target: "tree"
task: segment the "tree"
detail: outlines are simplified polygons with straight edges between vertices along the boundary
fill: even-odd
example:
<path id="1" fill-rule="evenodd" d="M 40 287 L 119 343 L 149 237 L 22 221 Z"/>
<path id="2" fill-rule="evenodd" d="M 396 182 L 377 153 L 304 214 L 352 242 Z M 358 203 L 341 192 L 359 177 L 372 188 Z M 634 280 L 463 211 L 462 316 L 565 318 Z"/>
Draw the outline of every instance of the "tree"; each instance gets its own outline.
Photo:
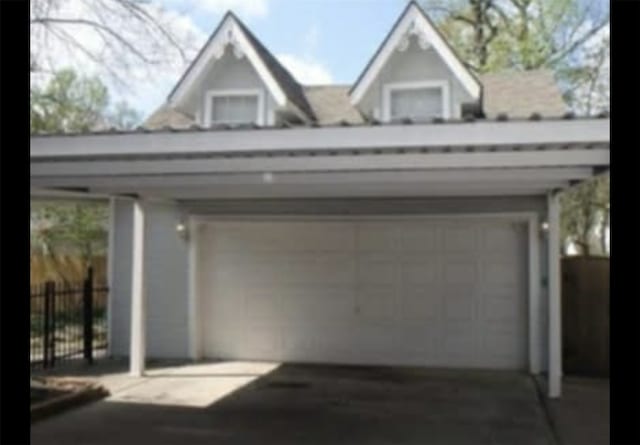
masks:
<path id="1" fill-rule="evenodd" d="M 183 24 L 177 16 L 166 11 L 156 2 L 140 0 L 32 0 L 30 4 L 31 72 L 50 72 L 57 69 L 60 57 L 78 62 L 75 66 L 84 66 L 89 62 L 106 71 L 111 79 L 125 88 L 127 76 L 135 69 L 146 68 L 151 75 L 151 68 L 172 62 L 177 58 L 186 63 L 189 57 L 187 51 L 193 44 L 194 36 L 185 30 Z"/>
<path id="2" fill-rule="evenodd" d="M 120 128 L 129 128 L 139 121 L 138 113 L 122 101 L 110 108 L 108 90 L 97 77 L 80 77 L 72 70 L 67 69 L 55 73 L 49 82 L 45 87 L 32 89 L 31 100 L 31 131 L 35 133 L 40 132 L 69 132 L 88 131 L 107 126 L 116 126 Z M 31 211 L 31 247 L 32 255 L 48 256 L 57 266 L 57 273 L 65 280 L 65 272 L 58 262 L 60 255 L 64 253 L 80 257 L 84 267 L 90 265 L 93 257 L 106 251 L 106 241 L 107 208 L 103 202 L 46 202 L 33 204 Z"/>
<path id="3" fill-rule="evenodd" d="M 517 70 L 550 69 L 554 71 L 565 98 L 575 112 L 586 115 L 609 110 L 609 11 L 607 2 L 586 2 L 579 0 L 424 0 L 423 4 L 435 19 L 439 27 L 471 70 L 481 73 L 485 73 L 509 69 Z M 562 226 L 564 239 L 575 244 L 583 255 L 591 255 L 595 250 L 607 255 L 606 241 L 609 224 L 609 176 L 605 175 L 582 184 L 565 192 L 562 197 Z M 594 236 L 599 237 L 599 244 L 592 243 Z"/>
<path id="4" fill-rule="evenodd" d="M 85 268 L 89 266 L 93 257 L 106 252 L 106 234 L 107 209 L 105 204 L 100 202 L 83 202 L 45 203 L 31 207 L 31 236 L 32 254 L 38 254 L 55 258 L 62 253 L 70 253 L 79 255 Z"/>
<path id="5" fill-rule="evenodd" d="M 609 175 L 607 174 L 586 181 L 567 190 L 560 195 L 561 209 L 561 236 L 566 241 L 565 248 L 569 242 L 577 247 L 579 253 L 585 256 L 590 256 L 596 253 L 602 255 L 608 255 L 607 240 L 607 232 L 609 225 L 610 206 L 609 201 Z"/>
<path id="6" fill-rule="evenodd" d="M 586 60 L 608 57 L 608 38 L 598 38 L 609 27 L 609 11 L 606 2 L 570 0 L 423 0 L 425 7 L 435 18 L 439 27 L 472 70 L 483 73 L 507 69 L 528 70 L 543 68 L 552 69 L 557 76 L 566 98 L 573 107 L 576 96 L 573 91 L 594 82 L 594 73 L 601 66 Z"/>
<path id="7" fill-rule="evenodd" d="M 32 88 L 31 95 L 30 120 L 32 133 L 45 132 L 82 132 L 110 126 L 125 129 L 135 126 L 140 119 L 138 112 L 132 109 L 124 102 L 117 103 L 114 109 L 110 109 L 108 90 L 97 77 L 79 77 L 72 69 L 66 69 L 54 73 L 48 84 L 44 88 L 36 87 Z"/>

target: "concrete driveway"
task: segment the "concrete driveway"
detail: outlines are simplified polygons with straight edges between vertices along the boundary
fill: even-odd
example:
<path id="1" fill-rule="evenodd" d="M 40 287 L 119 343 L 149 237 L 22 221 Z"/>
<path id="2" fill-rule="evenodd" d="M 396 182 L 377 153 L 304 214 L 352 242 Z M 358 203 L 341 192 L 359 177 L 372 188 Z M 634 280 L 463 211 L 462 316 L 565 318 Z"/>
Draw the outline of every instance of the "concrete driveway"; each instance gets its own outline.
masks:
<path id="1" fill-rule="evenodd" d="M 460 371 L 405 368 L 325 366 L 238 362 L 224 362 L 179 366 L 166 366 L 152 369 L 144 379 L 132 379 L 124 373 L 110 373 L 94 376 L 112 390 L 111 398 L 34 424 L 31 429 L 31 444 L 62 444 L 94 445 L 119 444 L 297 444 L 493 444 L 545 445 L 554 443 L 550 427 L 537 395 L 534 381 L 528 375 L 511 372 Z"/>

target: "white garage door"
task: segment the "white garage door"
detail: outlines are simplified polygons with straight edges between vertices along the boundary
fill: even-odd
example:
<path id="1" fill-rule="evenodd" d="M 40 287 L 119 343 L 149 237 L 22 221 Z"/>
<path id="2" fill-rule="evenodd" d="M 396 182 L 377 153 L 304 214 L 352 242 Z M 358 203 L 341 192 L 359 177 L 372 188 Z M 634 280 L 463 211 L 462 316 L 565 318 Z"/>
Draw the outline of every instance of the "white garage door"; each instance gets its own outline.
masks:
<path id="1" fill-rule="evenodd" d="M 206 225 L 199 241 L 200 261 L 201 317 L 204 353 L 206 357 L 362 364 L 414 365 L 521 369 L 526 365 L 526 233 L 524 224 L 492 219 L 460 219 L 453 221 L 437 219 L 396 221 L 248 222 L 217 222 Z"/>

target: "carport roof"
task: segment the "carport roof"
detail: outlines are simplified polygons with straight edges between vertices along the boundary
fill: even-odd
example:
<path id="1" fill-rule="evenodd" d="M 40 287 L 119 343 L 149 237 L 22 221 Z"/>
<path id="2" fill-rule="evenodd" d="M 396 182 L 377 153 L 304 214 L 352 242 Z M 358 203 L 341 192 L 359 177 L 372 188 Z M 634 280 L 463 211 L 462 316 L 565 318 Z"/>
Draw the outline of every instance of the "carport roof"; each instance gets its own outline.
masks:
<path id="1" fill-rule="evenodd" d="M 134 194 L 184 200 L 192 199 L 333 197 L 519 195 L 539 195 L 584 179 L 609 166 L 609 117 L 602 116 L 598 118 L 507 120 L 449 121 L 442 123 L 407 123 L 256 129 L 238 128 L 227 131 L 192 130 L 115 133 L 45 137 L 36 136 L 31 139 L 31 186 L 35 189 L 75 189 L 104 194 Z"/>
<path id="2" fill-rule="evenodd" d="M 164 133 L 174 133 L 236 131 L 286 129 L 303 129 L 345 127 L 369 127 L 411 125 L 439 125 L 469 123 L 507 122 L 546 121 L 609 119 L 609 111 L 602 112 L 596 115 L 589 115 L 579 116 L 572 112 L 561 114 L 545 115 L 534 111 L 527 118 L 520 114 L 510 115 L 504 112 L 498 113 L 486 119 L 471 117 L 466 117 L 462 119 L 448 119 L 436 118 L 427 121 L 421 120 L 403 119 L 399 121 L 383 122 L 376 120 L 369 121 L 347 118 L 329 123 L 310 123 L 293 125 L 285 123 L 274 125 L 240 124 L 241 125 L 216 124 L 209 126 L 203 126 L 192 122 L 187 116 L 181 115 L 181 119 L 170 119 L 171 125 L 155 126 L 139 126 L 134 129 L 118 129 L 114 127 L 77 132 L 40 132 L 32 134 L 30 138 L 80 136 Z"/>

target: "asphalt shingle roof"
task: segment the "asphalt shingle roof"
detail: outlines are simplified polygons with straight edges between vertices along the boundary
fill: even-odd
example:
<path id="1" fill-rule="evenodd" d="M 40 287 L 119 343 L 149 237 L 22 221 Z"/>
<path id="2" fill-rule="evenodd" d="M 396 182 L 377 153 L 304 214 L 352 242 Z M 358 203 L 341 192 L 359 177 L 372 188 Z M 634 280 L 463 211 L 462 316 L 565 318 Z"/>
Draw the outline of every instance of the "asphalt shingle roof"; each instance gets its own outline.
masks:
<path id="1" fill-rule="evenodd" d="M 515 118 L 526 117 L 536 113 L 546 116 L 560 116 L 567 112 L 568 108 L 563 99 L 560 91 L 551 71 L 542 69 L 531 71 L 506 71 L 483 75 L 480 79 L 483 86 L 484 95 L 483 102 L 484 111 L 488 118 L 494 117 L 500 114 L 505 114 Z"/>
<path id="2" fill-rule="evenodd" d="M 522 72 L 510 71 L 484 75 L 480 77 L 484 90 L 483 105 L 486 118 L 494 118 L 500 115 L 506 115 L 512 118 L 529 118 L 533 113 L 546 117 L 559 117 L 564 115 L 568 109 L 550 70 L 537 70 Z M 301 86 L 297 94 L 302 94 L 318 125 L 332 125 L 344 122 L 351 124 L 361 124 L 365 122 L 358 110 L 351 105 L 348 94 L 349 86 L 343 85 L 325 85 L 321 86 Z M 155 129 L 166 127 L 183 128 L 196 124 L 194 120 L 182 113 L 169 109 L 166 105 L 161 107 L 146 120 L 144 127 Z"/>
<path id="3" fill-rule="evenodd" d="M 551 71 L 542 69 L 531 71 L 507 71 L 477 76 L 483 88 L 482 106 L 486 117 L 493 118 L 499 115 L 507 115 L 513 118 L 525 118 L 535 114 L 547 117 L 555 117 L 564 115 L 568 110 Z M 319 125 L 333 125 L 338 123 L 359 124 L 365 123 L 361 113 L 351 105 L 349 97 L 350 85 L 302 86 L 290 73 L 234 14 L 229 11 L 228 15 L 232 17 L 241 28 L 263 62 L 290 102 L 311 121 Z M 165 103 L 143 123 L 144 128 L 155 129 L 168 127 L 175 128 L 185 128 L 197 124 L 193 118 L 170 108 Z"/>
<path id="4" fill-rule="evenodd" d="M 318 123 L 322 125 L 330 125 L 342 122 L 347 122 L 353 124 L 359 124 L 364 123 L 364 119 L 357 109 L 351 105 L 348 93 L 350 86 L 346 85 L 324 85 L 322 86 L 307 86 L 304 88 L 305 94 L 314 111 Z"/>
<path id="5" fill-rule="evenodd" d="M 302 87 L 289 72 L 251 32 L 241 21 L 234 16 L 239 25 L 246 34 L 251 43 L 267 68 L 278 83 L 288 98 L 293 103 L 313 121 L 315 118 L 312 108 L 308 102 Z"/>

